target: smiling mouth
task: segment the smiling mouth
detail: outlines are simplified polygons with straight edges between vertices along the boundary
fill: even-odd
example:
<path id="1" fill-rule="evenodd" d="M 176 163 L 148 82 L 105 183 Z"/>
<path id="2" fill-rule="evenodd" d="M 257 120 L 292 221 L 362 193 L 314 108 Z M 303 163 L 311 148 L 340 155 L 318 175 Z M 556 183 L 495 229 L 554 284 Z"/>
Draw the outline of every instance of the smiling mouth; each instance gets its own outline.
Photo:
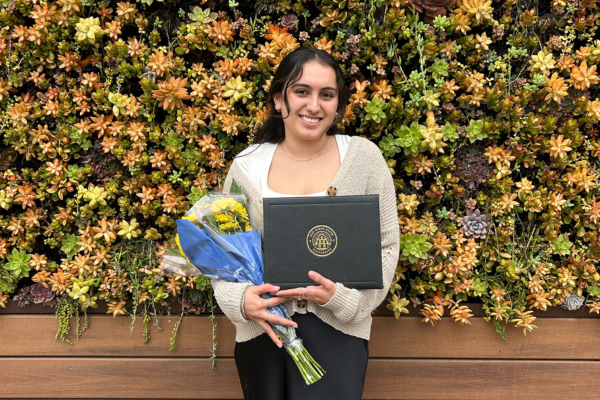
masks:
<path id="1" fill-rule="evenodd" d="M 311 118 L 304 116 L 301 115 L 300 118 L 301 118 L 307 122 L 312 123 L 316 123 L 323 119 L 321 118 Z"/>

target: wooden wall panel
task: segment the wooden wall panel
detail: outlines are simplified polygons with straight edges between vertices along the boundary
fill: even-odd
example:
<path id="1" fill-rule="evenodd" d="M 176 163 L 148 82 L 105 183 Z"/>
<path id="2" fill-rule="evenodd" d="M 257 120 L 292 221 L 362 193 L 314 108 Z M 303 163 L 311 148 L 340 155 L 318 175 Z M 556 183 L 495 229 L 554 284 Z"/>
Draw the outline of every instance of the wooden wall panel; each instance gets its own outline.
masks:
<path id="1" fill-rule="evenodd" d="M 211 361 L 206 359 L 188 358 L 69 358 L 2 358 L 3 381 L 0 387 L 0 398 L 95 398 L 162 399 L 241 399 L 242 395 L 233 358 L 217 360 L 217 370 L 211 370 Z M 392 360 L 376 359 L 369 362 L 363 399 L 377 400 L 390 399 L 516 399 L 542 398 L 547 399 L 583 399 L 596 398 L 600 388 L 600 382 L 596 377 L 600 372 L 600 363 L 587 361 L 473 360 Z"/>
<path id="2" fill-rule="evenodd" d="M 72 333 L 67 337 L 74 342 L 74 346 L 55 339 L 58 323 L 54 316 L 42 315 L 0 315 L 0 356 L 125 356 L 148 357 L 210 357 L 212 346 L 211 332 L 212 328 L 210 320 L 207 316 L 185 316 L 178 331 L 174 351 L 169 353 L 169 341 L 174 325 L 180 317 L 174 316 L 158 316 L 160 330 L 155 325 L 154 317 L 149 324 L 150 342 L 144 343 L 142 334 L 144 327 L 141 316 L 137 318 L 133 331 L 130 335 L 129 327 L 132 321 L 130 317 L 117 317 L 98 315 L 88 316 L 89 327 L 77 341 L 74 332 L 76 323 L 71 321 Z M 232 356 L 235 342 L 235 330 L 231 322 L 224 316 L 219 316 L 217 320 L 216 338 L 217 342 L 217 356 Z"/>
<path id="3" fill-rule="evenodd" d="M 434 327 L 421 323 L 419 317 L 402 317 L 399 321 L 392 317 L 375 317 L 370 342 L 370 357 L 377 358 L 522 359 L 582 360 L 600 360 L 600 321 L 593 319 L 545 319 L 534 322 L 539 328 L 524 336 L 521 330 L 507 325 L 508 340 L 503 342 L 491 324 L 479 319 L 473 319 L 471 326 L 459 326 L 446 317 Z M 174 352 L 169 352 L 169 340 L 176 317 L 159 317 L 160 332 L 154 324 L 154 319 L 150 325 L 151 340 L 145 344 L 142 337 L 143 324 L 141 318 L 137 319 L 133 334 L 129 333 L 130 318 L 94 315 L 89 317 L 89 327 L 78 342 L 70 335 L 75 344 L 71 345 L 54 339 L 58 324 L 54 316 L 0 315 L 0 356 L 122 356 L 145 357 L 209 357 L 212 344 L 210 333 L 211 325 L 207 316 L 185 316 L 178 331 Z M 235 338 L 235 329 L 226 317 L 220 315 L 217 319 L 217 357 L 232 357 Z"/>

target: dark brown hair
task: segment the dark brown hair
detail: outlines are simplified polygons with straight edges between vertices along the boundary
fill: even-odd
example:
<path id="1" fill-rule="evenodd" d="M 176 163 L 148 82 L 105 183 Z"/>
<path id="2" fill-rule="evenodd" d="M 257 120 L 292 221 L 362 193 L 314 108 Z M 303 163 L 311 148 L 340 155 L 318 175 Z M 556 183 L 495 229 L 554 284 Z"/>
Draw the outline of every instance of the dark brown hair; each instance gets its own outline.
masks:
<path id="1" fill-rule="evenodd" d="M 325 134 L 329 135 L 333 135 L 341 133 L 336 126 L 344 117 L 349 95 L 348 90 L 344 82 L 341 70 L 336 60 L 328 52 L 312 47 L 301 47 L 290 53 L 284 58 L 279 65 L 271 83 L 267 99 L 267 106 L 269 114 L 264 122 L 258 129 L 255 135 L 254 143 L 258 144 L 267 143 L 279 144 L 285 139 L 285 128 L 282 116 L 276 112 L 273 96 L 280 93 L 288 110 L 290 109 L 287 97 L 287 89 L 302 77 L 303 68 L 306 63 L 313 61 L 325 66 L 329 66 L 335 71 L 338 94 L 338 99 L 337 116 L 334 120 L 332 125 Z"/>

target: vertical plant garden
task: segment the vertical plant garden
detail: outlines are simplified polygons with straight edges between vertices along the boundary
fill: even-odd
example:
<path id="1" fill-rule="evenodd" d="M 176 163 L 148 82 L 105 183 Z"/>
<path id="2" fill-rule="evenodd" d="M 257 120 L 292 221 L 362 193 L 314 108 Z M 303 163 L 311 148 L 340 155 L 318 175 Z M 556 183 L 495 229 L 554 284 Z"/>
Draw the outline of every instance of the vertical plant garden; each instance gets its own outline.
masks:
<path id="1" fill-rule="evenodd" d="M 600 257 L 599 120 L 600 9 L 594 0 L 264 0 L 163 0 L 113 1 L 73 0 L 0 0 L 0 308 L 15 300 L 20 306 L 43 304 L 55 307 L 62 337 L 69 331 L 68 319 L 106 302 L 109 314 L 137 317 L 147 324 L 159 307 L 179 302 L 186 314 L 215 310 L 210 285 L 205 278 L 163 277 L 156 261 L 174 234 L 175 221 L 207 191 L 219 188 L 235 155 L 252 142 L 254 133 L 270 112 L 265 101 L 270 79 L 282 58 L 300 46 L 312 46 L 329 52 L 339 61 L 352 97 L 340 128 L 349 134 L 365 136 L 380 147 L 395 181 L 401 234 L 400 261 L 386 306 L 398 317 L 413 303 L 425 322 L 434 325 L 444 315 L 466 325 L 473 314 L 465 303 L 481 302 L 487 318 L 503 336 L 505 323 L 528 332 L 535 328 L 535 317 L 552 306 L 600 313 Z"/>

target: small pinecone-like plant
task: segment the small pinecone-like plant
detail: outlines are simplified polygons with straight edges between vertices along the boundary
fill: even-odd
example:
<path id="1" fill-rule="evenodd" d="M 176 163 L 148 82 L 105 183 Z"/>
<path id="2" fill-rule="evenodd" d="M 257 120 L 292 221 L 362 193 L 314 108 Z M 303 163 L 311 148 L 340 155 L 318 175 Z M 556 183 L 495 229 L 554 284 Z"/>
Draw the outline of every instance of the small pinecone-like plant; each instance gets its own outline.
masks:
<path id="1" fill-rule="evenodd" d="M 559 36 L 552 36 L 548 41 L 547 43 L 549 47 L 556 51 L 561 50 L 563 47 L 563 42 Z"/>
<path id="2" fill-rule="evenodd" d="M 292 14 L 287 15 L 283 16 L 281 21 L 283 26 L 289 30 L 294 30 L 296 27 L 296 23 L 298 19 L 296 15 Z"/>
<path id="3" fill-rule="evenodd" d="M 432 23 L 435 17 L 446 14 L 446 10 L 451 7 L 455 4 L 457 0 L 408 0 L 418 12 L 424 14 L 424 21 L 427 23 Z"/>
<path id="4" fill-rule="evenodd" d="M 489 215 L 481 214 L 480 209 L 473 210 L 467 210 L 467 216 L 461 218 L 461 223 L 463 226 L 460 231 L 466 235 L 466 236 L 480 239 L 484 239 L 487 235 L 489 228 L 489 224 L 491 219 Z"/>
<path id="5" fill-rule="evenodd" d="M 471 190 L 477 185 L 484 183 L 492 177 L 494 169 L 493 165 L 488 163 L 485 157 L 483 147 L 474 144 L 468 146 L 462 147 L 455 152 L 456 174 Z M 460 125 L 457 130 L 459 136 L 462 134 Z"/>
<path id="6" fill-rule="evenodd" d="M 516 90 L 523 88 L 527 83 L 527 79 L 523 78 L 519 78 L 515 81 L 514 86 Z"/>
<path id="7" fill-rule="evenodd" d="M 570 311 L 574 311 L 582 307 L 584 303 L 585 299 L 586 298 L 573 293 L 567 297 L 561 305 L 561 307 Z"/>

